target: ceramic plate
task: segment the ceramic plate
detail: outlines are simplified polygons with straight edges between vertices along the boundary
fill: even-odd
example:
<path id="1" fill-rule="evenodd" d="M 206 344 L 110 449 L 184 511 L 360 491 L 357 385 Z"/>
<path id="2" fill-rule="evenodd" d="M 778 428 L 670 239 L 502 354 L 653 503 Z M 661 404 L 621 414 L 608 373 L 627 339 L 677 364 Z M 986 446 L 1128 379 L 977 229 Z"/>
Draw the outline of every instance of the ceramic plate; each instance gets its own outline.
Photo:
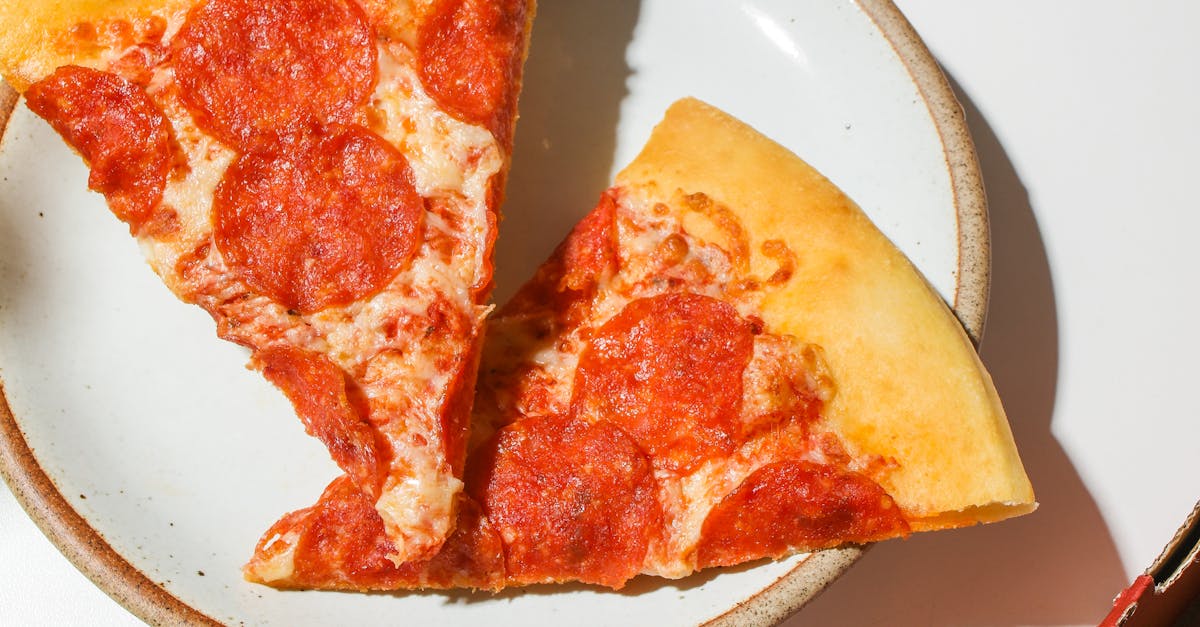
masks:
<path id="1" fill-rule="evenodd" d="M 650 625 L 692 625 L 714 620 L 740 624 L 772 624 L 797 608 L 858 558 L 857 548 L 709 572 L 677 582 L 640 577 L 620 593 L 579 586 L 537 587 L 495 595 L 470 593 L 362 594 L 276 591 L 242 582 L 239 570 L 260 534 L 282 513 L 310 504 L 337 471 L 320 444 L 305 436 L 282 395 L 245 366 L 245 350 L 216 340 L 210 319 L 200 309 L 179 304 L 147 268 L 127 231 L 86 188 L 86 169 L 51 130 L 20 104 L 1 103 L 6 126 L 0 152 L 0 424 L 0 469 L 31 516 L 71 561 L 133 613 L 151 622 L 215 621 L 261 625 L 422 623 L 615 625 L 633 616 Z M 894 6 L 884 1 L 646 0 L 631 2 L 543 0 L 535 29 L 498 258 L 498 300 L 506 299 L 590 206 L 616 170 L 633 158 L 670 101 L 695 95 L 738 116 L 797 152 L 847 191 L 920 268 L 974 334 L 980 330 L 987 294 L 986 215 L 974 154 L 957 104 L 933 60 Z"/>

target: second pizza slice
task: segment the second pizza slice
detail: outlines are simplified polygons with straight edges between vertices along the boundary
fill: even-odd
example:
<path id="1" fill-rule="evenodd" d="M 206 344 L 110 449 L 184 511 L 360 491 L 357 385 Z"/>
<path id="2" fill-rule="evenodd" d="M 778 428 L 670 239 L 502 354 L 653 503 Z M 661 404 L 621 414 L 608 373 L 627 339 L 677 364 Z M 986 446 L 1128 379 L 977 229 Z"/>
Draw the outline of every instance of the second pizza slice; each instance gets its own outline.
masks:
<path id="1" fill-rule="evenodd" d="M 88 163 L 90 188 L 103 194 L 116 217 L 126 222 L 150 264 L 177 296 L 211 313 L 219 336 L 250 348 L 253 365 L 288 396 L 308 432 L 322 441 L 356 490 L 380 517 L 396 560 L 420 559 L 435 554 L 454 527 L 481 330 L 492 273 L 491 256 L 511 145 L 521 73 L 533 10 L 533 0 L 126 0 L 110 2 L 72 1 L 13 6 L 0 12 L 0 72 Z"/>

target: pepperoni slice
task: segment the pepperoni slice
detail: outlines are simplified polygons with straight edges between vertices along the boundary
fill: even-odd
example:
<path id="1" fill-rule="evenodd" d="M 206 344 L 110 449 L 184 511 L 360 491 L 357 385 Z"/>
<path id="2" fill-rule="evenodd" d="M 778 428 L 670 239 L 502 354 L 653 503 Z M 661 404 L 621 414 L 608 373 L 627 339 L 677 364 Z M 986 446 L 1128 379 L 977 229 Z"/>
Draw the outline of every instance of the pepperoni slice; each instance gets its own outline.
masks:
<path id="1" fill-rule="evenodd" d="M 777 558 L 792 552 L 816 550 L 848 543 L 864 543 L 899 535 L 907 535 L 909 528 L 900 509 L 882 488 L 865 475 L 805 461 L 784 461 L 766 465 L 755 471 L 709 513 L 703 524 L 697 555 L 699 567 L 730 565 L 764 557 Z"/>
<path id="2" fill-rule="evenodd" d="M 358 413 L 347 398 L 345 377 L 341 369 L 324 356 L 287 345 L 275 345 L 259 351 L 255 357 L 267 379 L 282 390 L 292 403 L 305 426 L 308 433 L 322 441 L 329 450 L 335 462 L 352 477 L 362 491 L 377 496 L 385 471 L 387 446 L 380 442 L 375 431 Z"/>
<path id="3" fill-rule="evenodd" d="M 618 271 L 617 234 L 615 219 L 617 207 L 615 190 L 609 190 L 602 195 L 597 206 L 576 225 L 547 261 L 539 268 L 535 277 L 523 286 L 511 300 L 500 311 L 500 316 L 529 315 L 549 309 L 569 324 L 587 313 L 578 307 L 587 308 L 594 296 L 595 288 L 600 279 Z"/>
<path id="4" fill-rule="evenodd" d="M 113 213 L 129 225 L 135 235 L 161 201 L 167 178 L 173 164 L 171 127 L 162 112 L 142 89 L 117 75 L 77 66 L 64 66 L 29 88 L 25 95 L 29 108 L 47 120 L 66 141 L 82 154 L 90 165 L 89 188 L 104 194 Z"/>
<path id="5" fill-rule="evenodd" d="M 691 470 L 710 457 L 731 453 L 742 439 L 740 412 L 743 389 L 742 376 L 753 352 L 752 325 L 740 317 L 731 305 L 706 296 L 686 293 L 672 293 L 633 301 L 600 328 L 581 356 L 574 383 L 571 411 L 590 420 L 609 420 L 621 426 L 664 468 L 680 472 Z"/>
<path id="6" fill-rule="evenodd" d="M 428 561 L 404 563 L 397 569 L 403 581 L 417 580 L 419 587 L 447 588 L 466 587 L 478 589 L 499 590 L 504 584 L 505 578 L 503 545 L 500 537 L 486 518 L 477 502 L 464 494 L 460 499 L 458 516 L 455 531 L 446 541 L 439 553 Z"/>
<path id="7" fill-rule="evenodd" d="M 334 126 L 325 134 L 312 134 L 278 146 L 278 151 L 248 153 L 237 158 L 217 187 L 214 201 L 215 241 L 225 260 L 250 287 L 289 308 L 306 313 L 352 302 L 382 289 L 417 252 L 425 203 L 415 190 L 409 166 L 400 152 L 366 128 Z"/>
<path id="8" fill-rule="evenodd" d="M 417 68 L 422 84 L 440 106 L 462 120 L 487 127 L 505 149 L 511 146 L 511 121 L 524 58 L 517 49 L 523 40 L 530 3 L 526 0 L 437 0 L 419 29 L 417 45 Z"/>
<path id="9" fill-rule="evenodd" d="M 481 502 L 487 515 L 505 543 L 506 567 L 510 583 L 522 584 L 573 580 L 619 588 L 640 571 L 650 544 L 656 540 L 663 518 L 651 465 L 634 442 L 612 423 L 589 424 L 562 416 L 527 419 L 504 428 L 473 459 L 467 489 Z"/>
<path id="10" fill-rule="evenodd" d="M 321 124 L 350 122 L 356 109 L 366 102 L 377 80 L 377 56 L 374 32 L 361 8 L 351 0 L 210 0 L 192 11 L 172 44 L 181 98 L 201 128 L 239 150 L 249 150 L 259 142 Z"/>
<path id="11" fill-rule="evenodd" d="M 290 587 L 318 586 L 336 588 L 351 588 L 358 585 L 385 584 L 395 579 L 395 567 L 387 558 L 393 548 L 386 536 L 383 522 L 369 498 L 364 496 L 349 477 L 343 475 L 330 484 L 314 506 L 287 515 L 276 523 L 262 536 L 247 570 L 254 571 L 256 566 L 272 560 L 289 547 L 294 547 L 292 555 L 292 571 L 283 584 Z"/>
<path id="12" fill-rule="evenodd" d="M 265 582 L 286 587 L 304 587 L 390 590 L 402 587 L 463 587 L 499 589 L 503 581 L 503 554 L 501 542 L 474 501 L 465 496 L 460 502 L 456 531 L 448 538 L 441 551 L 431 560 L 405 563 L 397 566 L 388 558 L 396 552 L 387 537 L 383 521 L 370 502 L 347 476 L 343 476 L 331 483 L 314 506 L 285 516 L 262 537 L 247 570 L 253 572 L 289 547 L 293 547 L 291 572 L 286 580 Z M 287 536 L 295 538 L 291 543 L 279 540 Z"/>

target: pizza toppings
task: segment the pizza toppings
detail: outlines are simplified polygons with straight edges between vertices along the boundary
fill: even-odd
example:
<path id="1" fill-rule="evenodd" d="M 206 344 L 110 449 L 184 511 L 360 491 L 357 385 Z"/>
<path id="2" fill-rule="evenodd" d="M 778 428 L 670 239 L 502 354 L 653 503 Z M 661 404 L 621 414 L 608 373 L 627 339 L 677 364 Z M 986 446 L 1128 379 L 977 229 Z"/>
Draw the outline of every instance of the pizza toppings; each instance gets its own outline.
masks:
<path id="1" fill-rule="evenodd" d="M 704 295 L 685 293 L 670 293 L 633 301 L 598 330 L 580 357 L 571 405 L 572 411 L 591 420 L 608 420 L 623 427 L 651 456 L 657 465 L 676 471 L 687 471 L 713 456 L 730 454 L 741 440 L 742 375 L 753 353 L 753 329 L 729 304 Z"/>
<path id="2" fill-rule="evenodd" d="M 507 389 L 483 390 L 480 398 L 497 399 L 498 432 L 475 448 L 468 465 L 467 494 L 460 494 L 482 308 L 473 309 L 491 278 L 490 254 L 504 164 L 471 188 L 418 185 L 400 144 L 423 175 L 411 117 L 389 121 L 386 108 L 366 110 L 371 94 L 405 98 L 424 87 L 442 125 L 481 124 L 507 153 L 528 14 L 528 0 L 434 0 L 401 9 L 413 35 L 390 42 L 396 24 L 375 24 L 355 0 L 199 0 L 169 45 L 165 23 L 140 47 L 112 51 L 108 73 L 68 65 L 32 87 L 28 100 L 92 165 L 91 187 L 106 194 L 115 213 L 143 238 L 162 239 L 210 224 L 214 230 L 172 259 L 178 275 L 195 283 L 212 262 L 211 291 L 246 317 L 211 308 L 220 328 L 243 327 L 257 367 L 290 399 L 309 433 L 321 440 L 344 472 L 313 507 L 285 516 L 261 540 L 246 576 L 278 586 L 359 589 L 468 586 L 484 588 L 572 580 L 619 588 L 640 572 L 681 576 L 694 569 L 909 533 L 902 510 L 874 479 L 896 466 L 892 461 L 848 454 L 821 415 L 833 393 L 816 348 L 770 333 L 760 311 L 763 290 L 778 289 L 803 269 L 785 239 L 763 240 L 760 255 L 779 267 L 767 279 L 751 275 L 752 239 L 735 211 L 702 193 L 671 188 L 670 197 L 623 198 L 624 188 L 611 189 L 502 313 L 514 337 L 499 352 L 522 356 L 494 370 Z M 191 163 L 168 182 L 178 154 L 191 159 L 207 150 L 212 203 L 197 210 L 174 202 Z M 465 255 L 477 262 L 450 287 L 394 281 L 405 268 L 436 282 Z M 470 203 L 486 216 L 472 232 L 457 212 Z M 355 327 L 358 307 L 310 315 L 379 295 L 361 308 L 372 323 Z M 706 229 L 694 237 L 682 216 Z M 469 165 L 483 152 L 463 150 Z M 470 231 L 475 249 L 457 240 Z M 191 150 L 176 147 L 174 131 Z"/>
<path id="3" fill-rule="evenodd" d="M 618 263 L 616 224 L 616 199 L 612 193 L 604 193 L 598 204 L 574 229 L 563 245 L 563 272 L 558 285 L 559 291 L 590 292 L 602 277 L 615 271 Z"/>
<path id="4" fill-rule="evenodd" d="M 477 498 L 505 543 L 507 579 L 515 583 L 538 583 L 572 579 L 618 588 L 641 570 L 642 563 L 662 524 L 662 514 L 651 466 L 637 445 L 615 425 L 605 422 L 591 424 L 561 416 L 526 419 L 501 430 L 485 449 L 476 452 L 478 466 L 471 470 L 467 489 Z"/>
<path id="5" fill-rule="evenodd" d="M 874 479 L 894 469 L 886 460 L 849 455 L 821 416 L 835 389 L 818 347 L 772 332 L 758 315 L 739 313 L 757 306 L 756 290 L 770 289 L 771 282 L 732 292 L 739 266 L 725 250 L 667 222 L 672 211 L 655 211 L 655 228 L 639 227 L 619 189 L 609 191 L 501 313 L 489 340 L 474 426 L 499 429 L 489 438 L 481 434 L 468 458 L 465 507 L 478 500 L 483 509 L 478 519 L 460 512 L 455 536 L 435 554 L 407 562 L 359 587 L 499 587 L 574 580 L 618 588 L 640 572 L 678 578 L 695 570 L 852 542 L 865 542 L 908 533 L 903 513 Z M 372 548 L 375 531 L 348 525 L 346 532 L 370 535 L 337 541 Z M 769 257 L 784 267 L 791 254 L 771 244 Z M 709 278 L 674 281 L 679 264 L 696 265 L 687 275 Z M 489 563 L 487 545 L 501 552 L 503 560 Z M 457 423 L 443 423 L 443 430 L 459 433 Z M 255 575 L 275 585 L 295 584 Z M 727 215 L 725 233 L 737 226 Z"/>
<path id="6" fill-rule="evenodd" d="M 282 587 L 312 587 L 390 590 L 399 586 L 447 588 L 451 587 L 500 588 L 503 571 L 503 552 L 500 540 L 474 501 L 464 496 L 460 502 L 456 529 L 434 558 L 395 565 L 389 557 L 396 552 L 386 534 L 383 522 L 370 500 L 363 495 L 346 476 L 332 482 L 314 506 L 291 514 L 277 522 L 261 539 L 254 559 L 246 567 L 246 576 Z"/>
<path id="7" fill-rule="evenodd" d="M 504 556 L 503 545 L 499 536 L 474 500 L 462 494 L 460 499 L 456 529 L 436 556 L 426 561 L 404 563 L 397 568 L 403 578 L 418 581 L 418 586 L 440 588 L 463 587 L 497 590 L 504 585 Z"/>
<path id="8" fill-rule="evenodd" d="M 291 578 L 301 585 L 307 581 L 338 581 L 353 585 L 367 587 L 394 574 L 393 564 L 385 558 L 392 550 L 385 533 L 382 520 L 376 512 L 371 501 L 345 476 L 334 481 L 327 489 L 316 506 L 303 513 L 305 518 L 302 526 L 291 524 L 289 531 L 298 535 L 293 545 Z M 269 531 L 263 539 L 268 541 L 275 535 Z M 288 546 L 281 541 L 278 548 Z"/>
<path id="9" fill-rule="evenodd" d="M 201 128 L 238 150 L 248 150 L 283 135 L 302 133 L 317 125 L 354 122 L 357 109 L 366 102 L 378 78 L 374 30 L 354 0 L 210 0 L 192 11 L 172 43 L 181 98 Z"/>
<path id="10" fill-rule="evenodd" d="M 348 399 L 345 377 L 342 371 L 326 357 L 291 346 L 281 344 L 259 351 L 255 356 L 265 377 L 282 390 L 292 403 L 310 435 L 316 437 L 326 445 L 335 461 L 353 480 L 360 490 L 377 498 L 387 463 L 387 445 L 380 441 L 377 432 L 362 418 Z"/>
<path id="11" fill-rule="evenodd" d="M 814 550 L 851 542 L 863 543 L 908 532 L 908 526 L 899 508 L 881 487 L 865 475 L 807 461 L 782 461 L 765 465 L 754 472 L 712 509 L 703 523 L 701 541 L 697 548 L 698 567 L 730 565 L 764 557 L 779 557 L 798 550 Z"/>
<path id="12" fill-rule="evenodd" d="M 460 513 L 456 536 L 479 540 L 449 540 L 436 555 L 404 563 L 360 587 L 500 587 L 572 580 L 618 588 L 641 572 L 677 578 L 696 570 L 853 542 L 866 542 L 909 532 L 902 511 L 874 479 L 894 469 L 887 460 L 848 454 L 821 416 L 835 389 L 818 347 L 770 331 L 760 316 L 739 313 L 757 306 L 756 290 L 770 289 L 770 283 L 731 292 L 739 266 L 724 249 L 670 224 L 671 210 L 654 212 L 657 227 L 643 228 L 631 217 L 621 190 L 610 190 L 499 316 L 486 355 L 474 426 L 497 429 L 490 439 L 481 434 L 468 458 L 465 506 L 478 500 L 483 509 L 479 519 Z M 372 548 L 377 531 L 347 525 L 346 532 L 370 536 L 337 541 Z M 699 266 L 688 274 L 708 279 L 666 280 L 681 263 Z M 490 563 L 482 546 L 498 547 L 503 561 Z M 791 254 L 772 245 L 770 259 L 789 259 Z M 739 226 L 726 214 L 725 234 Z"/>
<path id="13" fill-rule="evenodd" d="M 344 473 L 325 508 L 290 515 L 274 528 L 283 539 L 262 549 L 275 562 L 294 555 L 292 528 L 316 525 L 301 553 L 315 562 L 330 554 L 330 570 L 312 569 L 307 586 L 347 569 L 411 582 L 467 581 L 451 573 L 479 555 L 479 582 L 504 570 L 498 538 L 472 501 L 460 499 L 478 352 L 492 272 L 492 253 L 534 0 L 382 2 L 345 0 L 186 0 L 172 3 L 137 2 L 29 3 L 0 15 L 0 23 L 16 27 L 23 18 L 53 54 L 35 46 L 0 46 L 0 66 L 21 70 L 8 80 L 20 89 L 44 79 L 29 92 L 30 106 L 58 129 L 92 166 L 91 187 L 105 193 L 114 212 L 129 224 L 149 262 L 175 294 L 212 314 L 219 336 L 252 349 L 254 366 L 286 394 L 310 434 L 322 440 Z M 434 91 L 423 83 L 417 42 L 439 62 Z M 381 554 L 387 563 L 429 559 L 416 571 L 378 563 Z M 65 59 L 104 71 L 68 66 L 43 77 Z M 363 539 L 336 554 L 338 540 Z M 452 540 L 456 525 L 473 540 Z"/>
<path id="14" fill-rule="evenodd" d="M 215 191 L 215 243 L 226 260 L 251 287 L 291 309 L 306 313 L 355 301 L 384 287 L 418 250 L 425 203 L 415 190 L 407 161 L 395 148 L 365 128 L 334 126 L 325 134 L 308 136 L 279 146 L 279 151 L 243 154 L 235 161 Z"/>
<path id="15" fill-rule="evenodd" d="M 443 454 L 450 464 L 455 476 L 461 476 L 464 467 L 470 431 L 470 421 L 472 404 L 474 399 L 477 376 L 480 342 L 473 329 L 463 329 L 456 332 L 472 337 L 471 349 L 454 362 L 446 364 L 452 378 L 446 389 L 446 400 L 441 409 L 439 425 L 441 431 Z M 451 321 L 466 327 L 463 320 L 456 320 L 446 317 L 447 323 Z"/>
<path id="16" fill-rule="evenodd" d="M 491 130 L 502 146 L 509 147 L 511 143 L 510 121 L 517 96 L 512 87 L 518 79 L 524 58 L 514 52 L 524 37 L 529 3 L 523 0 L 437 0 L 419 30 L 417 46 L 418 70 L 422 83 L 438 104 L 464 121 L 482 125 Z"/>
<path id="17" fill-rule="evenodd" d="M 171 127 L 161 111 L 142 89 L 117 75 L 77 66 L 64 66 L 29 88 L 25 96 L 30 109 L 48 121 L 70 145 L 80 152 L 90 165 L 89 188 L 104 194 L 116 216 L 130 225 L 131 232 L 138 233 L 144 222 L 150 219 L 161 200 L 173 162 Z"/>
<path id="18" fill-rule="evenodd" d="M 619 261 L 617 253 L 616 202 L 614 193 L 604 193 L 595 208 L 577 224 L 547 262 L 539 269 L 536 277 L 524 285 L 512 299 L 500 311 L 501 316 L 525 315 L 540 311 L 551 311 L 568 324 L 578 324 L 585 311 L 576 311 L 579 306 L 586 308 L 594 296 L 595 289 L 601 280 L 616 271 Z"/>

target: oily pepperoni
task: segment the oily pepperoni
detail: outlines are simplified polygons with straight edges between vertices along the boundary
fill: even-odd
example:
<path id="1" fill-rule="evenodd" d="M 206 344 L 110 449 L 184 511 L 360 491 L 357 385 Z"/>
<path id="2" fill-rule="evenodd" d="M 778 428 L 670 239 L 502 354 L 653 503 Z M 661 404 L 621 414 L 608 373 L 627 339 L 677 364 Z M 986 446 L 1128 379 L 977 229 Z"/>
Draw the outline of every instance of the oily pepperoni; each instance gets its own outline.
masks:
<path id="1" fill-rule="evenodd" d="M 437 0 L 419 29 L 417 45 L 417 67 L 422 84 L 438 104 L 460 119 L 487 127 L 504 147 L 510 147 L 512 110 L 515 106 L 523 58 L 517 49 L 523 39 L 530 3 L 526 0 Z"/>
<path id="2" fill-rule="evenodd" d="M 350 475 L 363 492 L 377 496 L 385 473 L 387 449 L 374 430 L 360 415 L 348 399 L 345 378 L 342 370 L 324 356 L 287 345 L 275 345 L 259 351 L 255 357 L 267 379 L 282 390 L 294 406 L 308 433 L 322 441 L 326 446 L 335 462 Z"/>
<path id="3" fill-rule="evenodd" d="M 287 545 L 271 546 L 273 537 L 294 535 L 293 570 L 285 585 L 292 587 L 392 590 L 401 587 L 428 587 L 439 588 L 462 587 L 498 589 L 503 583 L 503 552 L 501 542 L 474 501 L 465 496 L 460 502 L 456 530 L 447 540 L 440 552 L 430 560 L 404 563 L 397 566 L 388 558 L 395 553 L 393 543 L 387 538 L 384 523 L 369 499 L 362 494 L 348 477 L 343 476 L 331 483 L 315 506 L 282 518 L 262 537 L 251 565 L 267 561 Z"/>
<path id="4" fill-rule="evenodd" d="M 597 205 L 572 231 L 562 246 L 563 266 L 558 291 L 585 291 L 593 288 L 600 278 L 617 270 L 618 257 L 617 250 L 616 212 L 617 208 L 615 191 L 608 191 L 602 195 Z"/>
<path id="5" fill-rule="evenodd" d="M 361 8 L 352 0 L 210 0 L 192 11 L 172 44 L 181 97 L 201 128 L 239 150 L 249 150 L 259 143 L 321 124 L 350 122 L 357 108 L 366 102 L 377 80 L 375 34 Z"/>
<path id="6" fill-rule="evenodd" d="M 881 487 L 865 475 L 829 466 L 803 461 L 783 461 L 769 464 L 755 471 L 709 513 L 703 525 L 697 555 L 699 567 L 730 565 L 764 557 L 776 558 L 792 552 L 816 550 L 846 543 L 864 543 L 899 535 L 907 535 L 909 528 L 900 509 Z"/>
<path id="7" fill-rule="evenodd" d="M 383 522 L 369 498 L 363 495 L 350 478 L 344 475 L 330 484 L 314 506 L 288 514 L 273 525 L 261 538 L 248 569 L 277 558 L 279 553 L 289 547 L 295 547 L 292 556 L 292 571 L 284 584 L 293 587 L 320 586 L 334 588 L 362 585 L 369 587 L 372 582 L 383 583 L 395 578 L 393 565 L 386 557 L 393 547 L 386 537 Z"/>
<path id="8" fill-rule="evenodd" d="M 89 188 L 104 194 L 113 213 L 130 225 L 131 231 L 136 234 L 143 223 L 150 219 L 161 199 L 173 161 L 171 128 L 163 113 L 143 90 L 120 76 L 77 66 L 64 66 L 29 88 L 25 95 L 29 108 L 48 121 L 90 164 Z"/>
<path id="9" fill-rule="evenodd" d="M 417 252 L 425 203 L 415 190 L 407 161 L 395 148 L 365 128 L 334 126 L 327 133 L 311 135 L 278 145 L 279 151 L 248 153 L 237 158 L 217 187 L 214 203 L 216 245 L 226 261 L 251 288 L 292 309 L 306 313 L 352 302 L 382 289 Z"/>
<path id="10" fill-rule="evenodd" d="M 650 463 L 632 440 L 611 423 L 588 424 L 566 417 L 530 418 L 504 428 L 472 459 L 467 489 L 482 502 L 486 514 L 505 543 L 506 565 L 510 583 L 523 584 L 575 580 L 618 588 L 639 571 L 662 523 L 662 512 Z"/>
<path id="11" fill-rule="evenodd" d="M 428 561 L 403 563 L 398 569 L 402 581 L 418 581 L 421 587 L 446 588 L 467 587 L 477 589 L 499 590 L 504 584 L 504 553 L 501 539 L 481 510 L 477 502 L 468 496 L 461 495 L 455 531 L 446 541 L 439 553 Z"/>
<path id="12" fill-rule="evenodd" d="M 589 420 L 609 420 L 623 427 L 651 456 L 658 466 L 685 473 L 712 456 L 731 453 L 742 439 L 740 412 L 743 389 L 742 376 L 753 352 L 752 325 L 739 316 L 731 305 L 700 294 L 672 293 L 633 301 L 595 332 L 590 345 L 582 352 L 574 383 L 571 411 Z"/>
<path id="13" fill-rule="evenodd" d="M 517 316 L 533 314 L 549 310 L 568 323 L 583 316 L 594 295 L 596 285 L 604 277 L 616 272 L 618 268 L 616 217 L 616 193 L 611 189 L 602 195 L 597 206 L 576 225 L 547 261 L 539 268 L 535 277 L 523 286 L 511 300 L 499 312 L 500 316 Z"/>

